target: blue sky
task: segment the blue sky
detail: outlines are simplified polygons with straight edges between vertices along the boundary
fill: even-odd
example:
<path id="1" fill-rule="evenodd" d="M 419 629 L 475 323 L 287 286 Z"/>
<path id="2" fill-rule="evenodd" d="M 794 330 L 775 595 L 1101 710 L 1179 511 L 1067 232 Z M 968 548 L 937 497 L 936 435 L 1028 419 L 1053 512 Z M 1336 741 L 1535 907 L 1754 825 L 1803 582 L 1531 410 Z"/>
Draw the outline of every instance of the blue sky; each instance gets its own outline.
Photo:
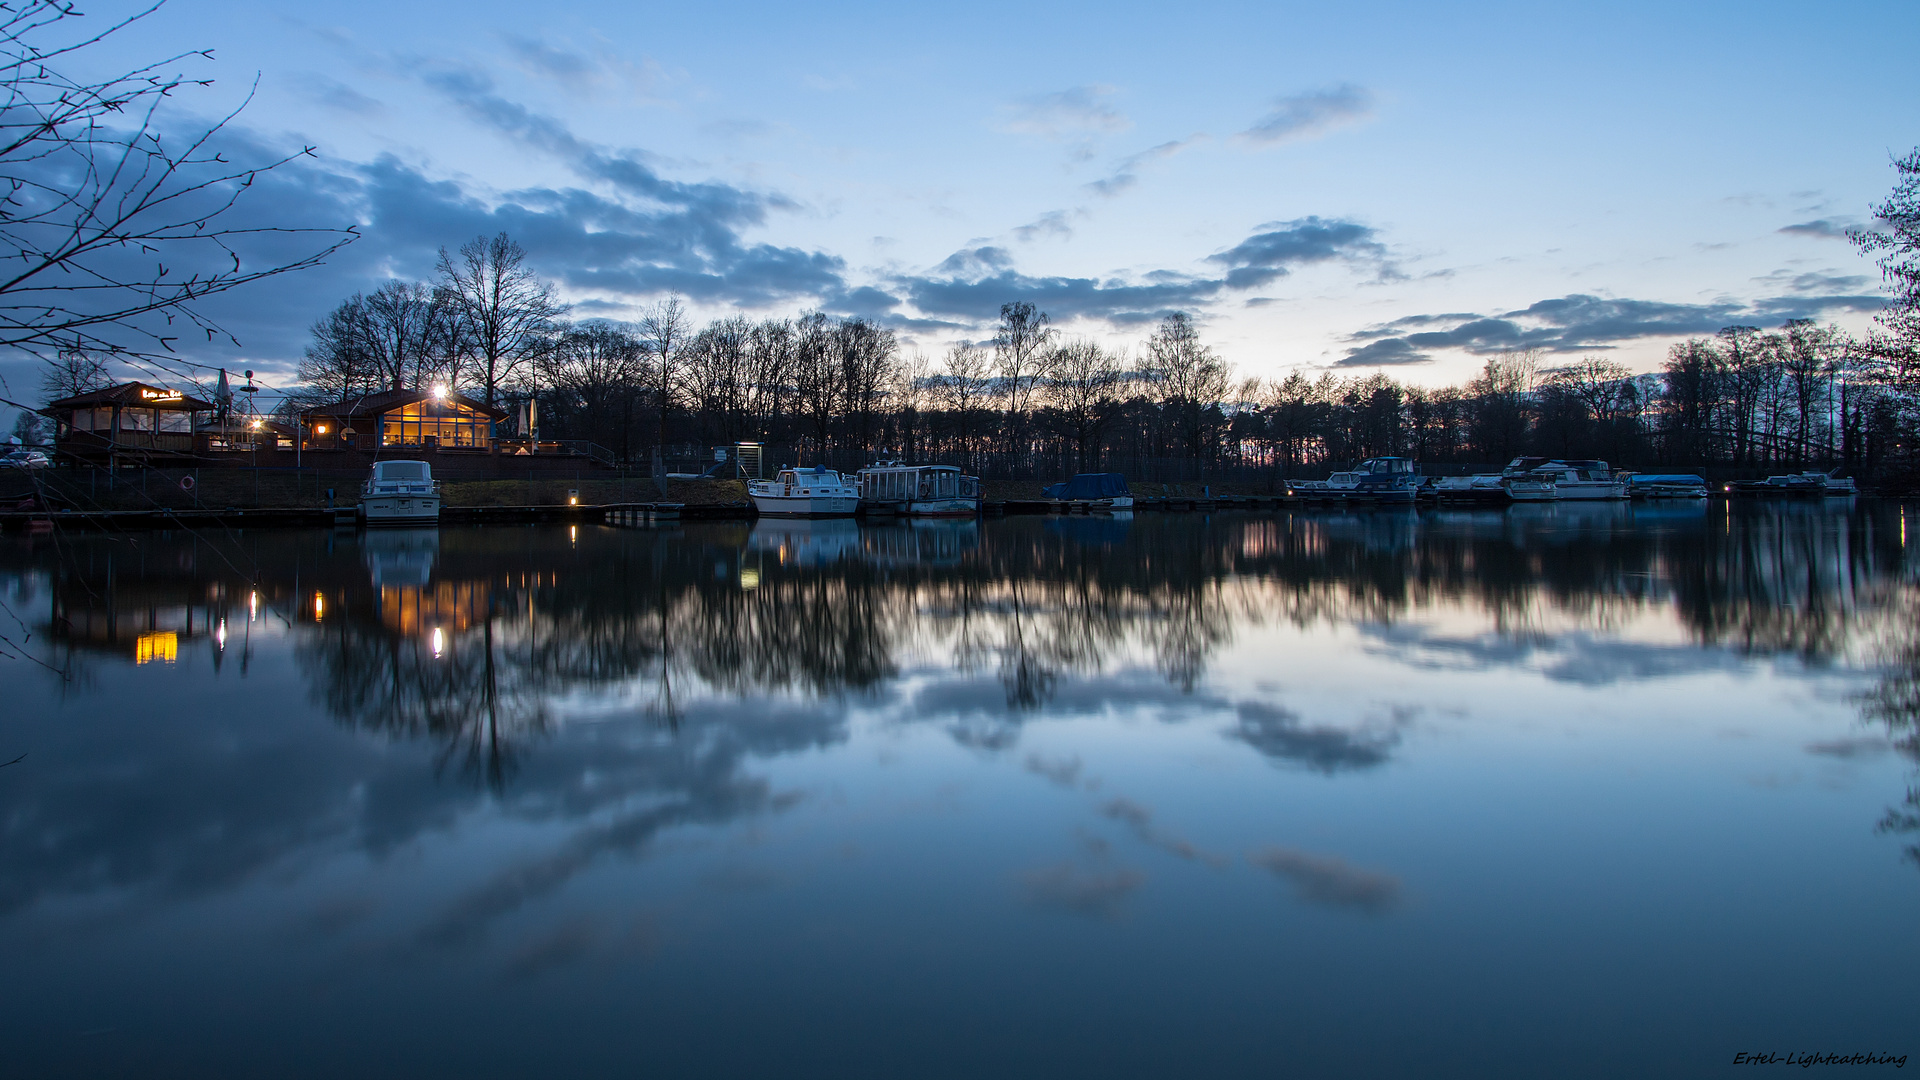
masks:
<path id="1" fill-rule="evenodd" d="M 540 12 L 502 3 L 327 4 L 177 0 L 91 63 L 211 46 L 219 84 L 180 106 L 208 112 L 237 100 L 258 71 L 259 93 L 242 117 L 239 153 L 317 147 L 318 157 L 264 184 L 250 212 L 307 223 L 359 222 L 366 236 L 324 268 L 228 297 L 213 308 L 244 346 L 193 353 L 195 360 L 285 374 L 313 320 L 354 290 L 430 274 L 435 248 L 506 228 L 584 315 L 626 316 L 675 289 L 703 316 L 822 309 L 882 319 L 932 357 L 953 340 L 984 338 L 1001 301 L 1033 298 L 1066 329 L 1130 345 L 1167 309 L 1195 312 L 1213 345 L 1245 374 L 1381 370 L 1426 385 L 1462 380 L 1497 350 L 1536 345 L 1565 357 L 1603 353 L 1648 370 L 1674 339 L 1738 322 L 1770 326 L 1805 315 L 1864 329 L 1878 300 L 1878 273 L 1837 235 L 1892 185 L 1890 158 L 1920 143 L 1920 73 L 1883 43 L 1915 41 L 1920 8 L 1901 3 L 1032 5 L 575 4 Z"/>

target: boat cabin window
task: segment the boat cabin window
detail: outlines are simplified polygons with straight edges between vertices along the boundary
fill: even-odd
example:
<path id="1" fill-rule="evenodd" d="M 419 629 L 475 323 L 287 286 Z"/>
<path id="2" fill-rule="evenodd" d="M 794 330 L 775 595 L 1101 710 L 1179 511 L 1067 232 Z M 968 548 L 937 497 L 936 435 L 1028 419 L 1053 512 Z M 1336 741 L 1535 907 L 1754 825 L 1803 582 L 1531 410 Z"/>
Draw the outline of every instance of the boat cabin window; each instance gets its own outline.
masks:
<path id="1" fill-rule="evenodd" d="M 385 481 L 421 481 L 428 479 L 428 465 L 423 462 L 382 462 L 377 466 L 379 479 Z"/>

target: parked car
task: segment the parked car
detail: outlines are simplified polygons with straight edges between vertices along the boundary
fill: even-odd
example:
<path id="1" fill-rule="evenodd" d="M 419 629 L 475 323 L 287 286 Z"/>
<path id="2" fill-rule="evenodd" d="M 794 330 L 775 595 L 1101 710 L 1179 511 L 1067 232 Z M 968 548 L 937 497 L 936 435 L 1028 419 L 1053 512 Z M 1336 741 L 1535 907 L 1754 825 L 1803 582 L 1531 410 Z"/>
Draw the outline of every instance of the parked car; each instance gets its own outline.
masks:
<path id="1" fill-rule="evenodd" d="M 15 450 L 0 459 L 0 467 L 28 469 L 38 469 L 50 467 L 53 463 L 44 452 L 31 450 Z"/>

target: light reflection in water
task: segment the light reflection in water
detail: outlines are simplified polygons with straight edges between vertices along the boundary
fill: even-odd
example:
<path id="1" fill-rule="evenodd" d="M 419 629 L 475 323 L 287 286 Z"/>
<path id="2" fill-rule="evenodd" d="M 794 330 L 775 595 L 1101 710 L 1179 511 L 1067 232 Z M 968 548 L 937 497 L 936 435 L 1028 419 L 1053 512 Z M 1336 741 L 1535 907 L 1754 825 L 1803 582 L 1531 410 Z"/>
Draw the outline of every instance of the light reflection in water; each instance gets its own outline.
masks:
<path id="1" fill-rule="evenodd" d="M 220 1001 L 251 972 L 321 996 L 348 984 L 379 1012 L 409 1018 L 418 1003 L 339 970 L 356 955 L 500 1029 L 528 986 L 570 1009 L 585 1035 L 552 1045 L 558 1061 L 645 1029 L 714 1047 L 711 1072 L 777 1069 L 731 1030 L 839 1030 L 815 987 L 776 992 L 788 967 L 845 982 L 837 1007 L 885 1017 L 909 982 L 927 1005 L 871 1051 L 887 1060 L 941 1060 L 940 1016 L 1000 1017 L 973 1036 L 1008 1056 L 1022 1016 L 1047 1014 L 1124 1046 L 1135 1028 L 1219 1075 L 1243 1070 L 1280 1031 L 1307 1054 L 1369 1044 L 1378 1023 L 1430 1050 L 1487 1015 L 1542 1046 L 1577 1047 L 1591 1000 L 1698 1022 L 1640 1027 L 1726 1033 L 1697 1003 L 1737 993 L 1745 938 L 1713 952 L 1717 926 L 1844 927 L 1820 942 L 1859 993 L 1751 982 L 1801 1015 L 1871 1014 L 1898 998 L 1874 972 L 1914 960 L 1894 914 L 1904 893 L 1871 868 L 1920 856 L 1920 803 L 1886 766 L 1920 759 L 1920 595 L 1904 557 L 1904 511 L 1713 506 L 1048 518 L 858 527 L 686 523 L 673 529 L 459 530 L 339 538 L 250 532 L 243 554 L 184 537 L 150 537 L 139 551 L 85 541 L 16 569 L 43 589 L 50 663 L 76 672 L 73 704 L 33 705 L 89 740 L 48 727 L 45 774 L 6 773 L 0 815 L 41 839 L 0 849 L 0 940 L 36 980 L 38 918 L 90 915 L 111 890 L 151 909 L 262 907 L 271 926 L 179 935 L 221 962 L 177 965 Z M 138 633 L 176 632 L 186 697 L 133 709 L 99 707 Z M 204 664 L 223 648 L 232 565 L 261 567 L 246 608 L 270 612 L 248 647 L 286 661 L 250 676 Z M 1778 903 L 1739 867 L 1757 857 L 1821 869 Z M 43 960 L 110 996 L 126 963 L 69 951 Z M 641 985 L 674 990 L 602 1020 Z M 1636 950 L 1680 956 L 1681 977 Z M 157 946 L 119 936 L 124 957 Z M 748 973 L 731 992 L 712 970 Z"/>

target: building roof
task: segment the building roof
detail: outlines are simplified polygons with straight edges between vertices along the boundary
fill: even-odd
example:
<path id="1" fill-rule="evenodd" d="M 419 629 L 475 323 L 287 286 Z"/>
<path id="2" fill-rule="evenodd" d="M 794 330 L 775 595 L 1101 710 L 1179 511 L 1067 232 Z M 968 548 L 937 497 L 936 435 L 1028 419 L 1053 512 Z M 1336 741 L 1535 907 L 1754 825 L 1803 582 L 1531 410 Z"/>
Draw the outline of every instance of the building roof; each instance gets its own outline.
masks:
<path id="1" fill-rule="evenodd" d="M 45 406 L 47 410 L 63 410 L 70 409 L 118 406 L 147 407 L 178 411 L 206 411 L 215 409 L 214 404 L 186 395 L 182 392 L 135 381 L 54 401 Z"/>
<path id="2" fill-rule="evenodd" d="M 392 390 L 349 397 L 340 401 L 307 409 L 303 415 L 309 417 L 322 416 L 346 419 L 377 416 L 433 397 L 431 390 L 414 389 L 410 390 Z M 447 400 L 496 419 L 503 419 L 508 415 L 507 411 L 490 407 L 463 394 L 453 393 Z"/>

